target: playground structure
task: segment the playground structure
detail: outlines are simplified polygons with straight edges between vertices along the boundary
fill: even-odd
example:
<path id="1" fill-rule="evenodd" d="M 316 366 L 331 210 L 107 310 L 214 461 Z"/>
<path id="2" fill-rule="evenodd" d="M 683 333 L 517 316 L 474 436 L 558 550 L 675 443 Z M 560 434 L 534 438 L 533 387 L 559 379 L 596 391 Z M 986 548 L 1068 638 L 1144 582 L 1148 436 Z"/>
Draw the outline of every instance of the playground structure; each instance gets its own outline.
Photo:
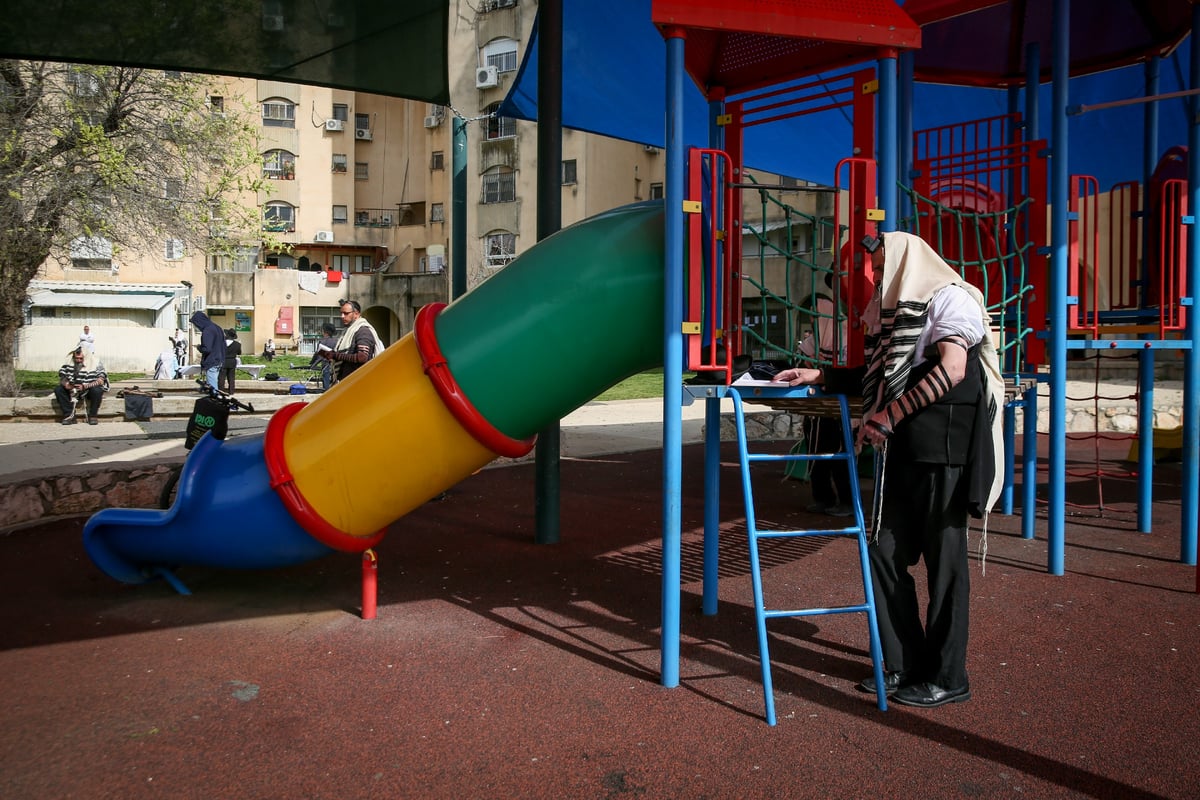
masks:
<path id="1" fill-rule="evenodd" d="M 527 452 L 533 434 L 631 372 L 664 363 L 663 684 L 678 684 L 680 529 L 679 408 L 684 368 L 732 375 L 732 358 L 757 346 L 742 324 L 748 281 L 741 268 L 741 194 L 749 189 L 741 133 L 748 127 L 810 112 L 786 106 L 780 93 L 818 70 L 875 61 L 871 79 L 852 78 L 848 98 L 829 102 L 854 106 L 855 133 L 847 157 L 831 168 L 834 187 L 846 189 L 845 217 L 837 204 L 830 237 L 833 247 L 875 231 L 908 228 L 941 246 L 948 259 L 981 284 L 994 311 L 1005 369 L 1020 390 L 1024 379 L 1050 383 L 1052 401 L 1048 519 L 1051 573 L 1062 574 L 1063 453 L 1062 380 L 1068 350 L 1137 350 L 1141 362 L 1142 404 L 1152 406 L 1154 350 L 1177 349 L 1186 357 L 1188 397 L 1185 419 L 1182 561 L 1194 564 L 1196 521 L 1195 335 L 1185 314 L 1195 257 L 1184 247 L 1185 197 L 1179 184 L 1164 180 L 1156 217 L 1162 222 L 1156 307 L 1147 301 L 1156 291 L 1143 269 L 1136 308 L 1102 303 L 1099 286 L 1129 284 L 1133 260 L 1100 258 L 1099 192 L 1085 181 L 1073 202 L 1063 158 L 1048 166 L 1016 114 L 986 123 L 983 143 L 966 144 L 970 122 L 959 129 L 962 139 L 946 146 L 931 133 L 925 147 L 901 147 L 898 68 L 920 41 L 916 0 L 902 9 L 889 0 L 866 1 L 838 16 L 809 16 L 819 3 L 731 3 L 654 1 L 651 14 L 667 42 L 667 214 L 646 208 L 624 209 L 587 221 L 533 247 L 488 284 L 445 309 L 424 311 L 418 330 L 304 411 L 281 412 L 264 439 L 198 447 L 189 459 L 176 507 L 165 512 L 112 510 L 94 516 L 86 532 L 89 554 L 112 577 L 137 582 L 169 573 L 180 562 L 246 567 L 289 563 L 339 550 L 367 550 L 390 522 L 496 456 Z M 689 75 L 719 109 L 711 147 L 689 151 L 685 146 L 678 92 Z M 847 308 L 847 364 L 855 358 L 854 310 L 865 296 L 860 257 L 851 246 L 848 259 L 810 267 L 837 273 L 835 302 Z M 1109 224 L 1110 249 L 1137 257 L 1140 204 L 1131 189 L 1110 192 L 1120 224 Z M 327 468 L 333 451 L 349 453 L 367 468 L 394 464 L 398 453 L 433 454 L 434 464 L 415 457 L 398 488 L 394 473 L 360 487 L 346 483 L 362 471 Z M 705 612 L 715 612 L 716 462 L 706 464 L 705 489 L 715 502 L 706 513 Z M 1065 86 L 1054 109 L 1055 141 L 1065 151 L 1066 42 L 1055 48 L 1055 75 Z M 228 546 L 212 541 L 210 519 L 226 520 L 250 507 L 263 511 L 227 534 Z M 584 354 L 579 347 L 614 318 L 640 321 Z M 708 397 L 709 452 L 716 453 L 720 396 Z M 1026 435 L 1025 515 L 1033 513 L 1029 460 L 1037 452 Z M 1028 435 L 1036 393 L 1017 391 L 1011 407 L 1024 403 Z M 1151 460 L 1141 466 L 1147 526 Z M 528 394 L 504 394 L 503 386 L 535 386 Z M 1149 452 L 1151 427 L 1141 426 L 1140 444 Z M 743 59 L 720 58 L 731 41 Z M 775 291 L 765 280 L 756 289 L 762 298 Z M 555 364 L 554 381 L 545 381 L 546 363 Z M 578 269 L 561 278 L 563 263 Z"/>

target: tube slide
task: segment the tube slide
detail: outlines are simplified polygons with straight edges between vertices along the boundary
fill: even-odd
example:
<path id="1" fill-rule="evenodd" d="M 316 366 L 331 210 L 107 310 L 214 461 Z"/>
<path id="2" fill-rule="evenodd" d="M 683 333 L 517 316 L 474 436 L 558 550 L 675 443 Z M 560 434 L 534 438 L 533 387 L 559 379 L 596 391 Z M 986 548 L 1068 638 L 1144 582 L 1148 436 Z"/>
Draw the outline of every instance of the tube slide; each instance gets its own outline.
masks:
<path id="1" fill-rule="evenodd" d="M 535 434 L 628 376 L 662 364 L 663 204 L 653 201 L 619 208 L 577 223 L 540 242 L 485 283 L 448 306 L 437 304 L 420 309 L 413 331 L 314 402 L 288 405 L 271 417 L 264 435 L 219 441 L 206 434 L 185 461 L 174 505 L 169 510 L 105 509 L 90 517 L 84 531 L 85 548 L 94 562 L 114 579 L 135 584 L 162 576 L 186 594 L 170 570 L 183 564 L 254 569 L 298 564 L 336 551 L 362 552 L 380 541 L 388 525 L 500 456 L 517 457 L 531 450 Z"/>

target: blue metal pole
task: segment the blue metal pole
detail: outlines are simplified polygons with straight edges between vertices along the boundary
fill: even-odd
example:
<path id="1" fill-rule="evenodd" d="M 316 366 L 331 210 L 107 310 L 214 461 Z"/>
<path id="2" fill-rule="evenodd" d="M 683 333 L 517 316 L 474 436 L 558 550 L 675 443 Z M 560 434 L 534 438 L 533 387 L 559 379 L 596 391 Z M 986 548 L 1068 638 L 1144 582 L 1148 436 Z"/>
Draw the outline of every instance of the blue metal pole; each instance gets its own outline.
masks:
<path id="1" fill-rule="evenodd" d="M 661 685 L 675 688 L 679 681 L 681 564 L 682 354 L 684 231 L 682 207 L 685 193 L 685 160 L 683 126 L 684 42 L 681 31 L 672 30 L 666 36 L 666 148 L 664 302 L 663 482 Z"/>
<path id="2" fill-rule="evenodd" d="M 914 120 L 913 98 L 915 53 L 906 49 L 899 57 L 899 107 L 898 114 L 900 179 L 906 187 L 912 187 Z M 899 212 L 903 219 L 912 219 L 905 228 L 910 231 L 916 230 L 915 210 L 911 195 L 906 191 L 900 195 L 901 206 Z"/>
<path id="3" fill-rule="evenodd" d="M 1054 24 L 1052 126 L 1053 136 L 1051 181 L 1052 209 L 1051 215 L 1050 348 L 1051 377 L 1050 382 L 1048 532 L 1048 571 L 1055 576 L 1064 573 L 1065 528 L 1066 371 L 1067 363 L 1066 333 L 1067 265 L 1068 250 L 1067 233 L 1069 192 L 1067 103 L 1069 98 L 1069 30 L 1070 0 L 1055 0 L 1053 14 Z"/>
<path id="4" fill-rule="evenodd" d="M 703 569 L 702 614 L 715 615 L 718 609 L 720 508 L 720 445 L 721 397 L 705 398 L 705 427 Z M 724 101 L 710 101 L 709 106 L 709 147 L 715 149 L 724 149 L 724 127 L 716 123 L 718 118 L 725 111 Z M 719 171 L 714 163 L 713 176 L 713 202 L 716 220 L 725 219 L 722 213 L 724 198 L 721 183 L 717 179 Z M 722 320 L 714 320 L 713 329 L 728 330 L 730 326 Z M 722 281 L 709 281 L 710 291 L 722 291 Z M 733 232 L 726 231 L 725 241 L 717 243 L 721 247 L 727 247 Z M 725 307 L 719 296 L 714 306 L 719 309 Z M 716 273 L 719 265 L 713 264 L 710 268 Z M 741 214 L 737 212 L 736 217 L 740 220 Z"/>
<path id="5" fill-rule="evenodd" d="M 1153 456 L 1155 348 L 1147 348 L 1140 351 L 1138 356 L 1139 378 L 1138 439 L 1138 489 L 1137 524 L 1139 532 L 1151 533 L 1152 517 L 1154 460 Z M 1159 106 L 1155 101 L 1144 104 L 1143 187 L 1148 190 L 1157 159 Z M 1140 308 L 1146 308 L 1145 276 L 1149 268 L 1147 227 L 1149 222 L 1143 213 L 1142 260 L 1142 275 L 1137 292 Z M 1153 57 L 1145 64 L 1145 96 L 1150 97 L 1159 94 L 1159 58 Z M 1143 199 L 1143 208 L 1149 208 L 1149 197 Z M 1140 338 L 1147 339 L 1154 338 L 1152 334 L 1142 334 Z"/>
<path id="6" fill-rule="evenodd" d="M 892 232 L 897 230 L 898 203 L 898 158 L 897 57 L 893 54 L 878 58 L 879 86 L 879 109 L 877 155 L 879 180 L 877 188 L 880 208 L 885 217 L 878 227 L 881 232 Z"/>
<path id="7" fill-rule="evenodd" d="M 1038 386 L 1035 382 L 1024 394 L 1023 452 L 1022 538 L 1033 539 L 1035 535 L 1037 472 L 1037 454 Z"/>
<path id="8" fill-rule="evenodd" d="M 1197 559 L 1197 503 L 1198 459 L 1200 455 L 1200 355 L 1200 324 L 1196 317 L 1197 307 L 1193 305 L 1187 309 L 1187 331 L 1190 347 L 1185 353 L 1185 385 L 1183 419 L 1181 523 L 1181 561 L 1187 564 L 1195 564 Z M 1191 121 L 1189 132 L 1189 209 L 1193 217 L 1200 212 L 1200 134 L 1200 121 L 1196 120 L 1200 108 L 1200 100 L 1193 96 L 1190 101 Z M 1200 32 L 1200 5 L 1192 7 L 1192 46 L 1189 82 L 1192 89 L 1200 87 L 1200 49 L 1197 45 L 1197 36 Z M 1200 273 L 1200 243 L 1196 242 L 1195 222 L 1188 238 L 1187 285 L 1194 294 L 1195 281 Z"/>

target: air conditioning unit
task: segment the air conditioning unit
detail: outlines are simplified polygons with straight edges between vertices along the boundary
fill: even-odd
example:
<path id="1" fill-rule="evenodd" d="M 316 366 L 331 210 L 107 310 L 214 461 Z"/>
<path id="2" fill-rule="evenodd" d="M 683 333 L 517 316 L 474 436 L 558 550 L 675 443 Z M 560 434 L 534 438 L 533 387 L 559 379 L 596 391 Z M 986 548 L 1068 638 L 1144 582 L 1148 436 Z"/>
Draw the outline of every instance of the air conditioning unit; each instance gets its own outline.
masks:
<path id="1" fill-rule="evenodd" d="M 318 242 L 332 243 L 334 240 L 332 231 L 326 230 L 318 230 L 315 234 L 315 241 Z"/>
<path id="2" fill-rule="evenodd" d="M 356 140 L 363 140 L 368 141 L 372 140 L 372 134 L 370 130 L 366 128 L 357 128 L 355 131 L 355 136 Z"/>
<path id="3" fill-rule="evenodd" d="M 344 121 L 339 119 L 327 119 L 325 122 L 325 131 L 344 131 Z"/>
<path id="4" fill-rule="evenodd" d="M 443 117 L 435 115 L 424 116 L 424 128 L 436 128 L 441 124 Z"/>
<path id="5" fill-rule="evenodd" d="M 386 226 L 390 227 L 393 223 L 393 216 L 389 213 L 383 213 L 379 215 L 379 224 L 382 226 Z"/>
<path id="6" fill-rule="evenodd" d="M 280 14 L 264 14 L 262 18 L 262 27 L 264 31 L 275 32 L 284 30 L 284 17 Z"/>
<path id="7" fill-rule="evenodd" d="M 477 69 L 476 80 L 476 88 L 481 89 L 492 88 L 498 86 L 498 70 L 496 66 L 485 66 Z"/>

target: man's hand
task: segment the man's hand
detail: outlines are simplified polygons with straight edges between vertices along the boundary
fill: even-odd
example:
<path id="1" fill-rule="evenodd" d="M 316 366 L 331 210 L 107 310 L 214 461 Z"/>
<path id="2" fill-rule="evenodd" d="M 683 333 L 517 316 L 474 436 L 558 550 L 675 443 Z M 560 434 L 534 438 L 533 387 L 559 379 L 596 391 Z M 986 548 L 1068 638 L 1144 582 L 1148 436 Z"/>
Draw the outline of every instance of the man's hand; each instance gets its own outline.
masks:
<path id="1" fill-rule="evenodd" d="M 862 445 L 867 444 L 877 447 L 886 441 L 892 434 L 892 421 L 886 410 L 874 413 L 864 421 L 863 425 L 859 428 L 856 442 L 857 450 L 861 451 Z"/>
<path id="2" fill-rule="evenodd" d="M 786 383 L 792 386 L 801 385 L 809 385 L 819 383 L 822 379 L 822 370 L 818 369 L 804 368 L 795 368 L 781 371 L 772 378 L 772 382 Z"/>

